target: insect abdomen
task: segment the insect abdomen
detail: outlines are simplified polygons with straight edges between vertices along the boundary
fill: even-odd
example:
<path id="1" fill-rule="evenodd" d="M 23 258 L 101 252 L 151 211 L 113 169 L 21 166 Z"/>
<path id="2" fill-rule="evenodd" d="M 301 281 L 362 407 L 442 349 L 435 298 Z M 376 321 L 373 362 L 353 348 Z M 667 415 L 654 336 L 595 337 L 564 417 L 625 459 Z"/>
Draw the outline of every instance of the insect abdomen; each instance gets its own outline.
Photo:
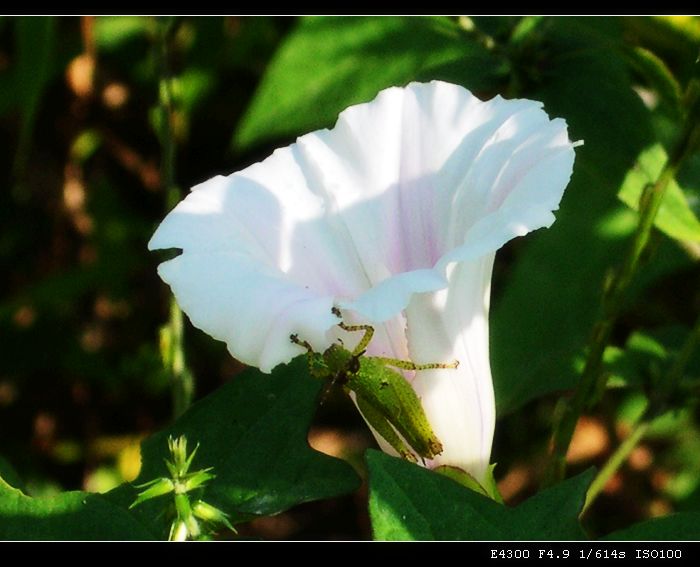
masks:
<path id="1" fill-rule="evenodd" d="M 373 407 L 382 414 L 401 435 L 416 453 L 424 458 L 432 458 L 442 452 L 442 446 L 429 423 L 419 399 L 409 382 L 398 372 L 386 367 L 382 362 L 362 357 L 359 372 L 349 376 L 347 387 L 355 392 L 358 396 L 370 401 Z"/>

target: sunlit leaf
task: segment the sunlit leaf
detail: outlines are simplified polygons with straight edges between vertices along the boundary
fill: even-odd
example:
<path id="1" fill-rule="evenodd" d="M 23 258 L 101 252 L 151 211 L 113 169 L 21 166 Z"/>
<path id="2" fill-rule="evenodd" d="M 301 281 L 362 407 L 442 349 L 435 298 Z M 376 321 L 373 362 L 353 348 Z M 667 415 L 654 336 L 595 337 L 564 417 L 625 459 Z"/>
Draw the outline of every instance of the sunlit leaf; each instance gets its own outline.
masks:
<path id="1" fill-rule="evenodd" d="M 676 239 L 696 242 L 700 241 L 700 222 L 688 204 L 683 191 L 676 182 L 672 180 L 667 187 L 665 195 L 655 220 L 655 226 L 670 237 Z M 662 170 L 667 160 L 667 155 L 661 144 L 655 144 L 642 152 L 639 156 L 637 164 L 630 170 L 625 178 L 618 195 L 621 200 L 632 209 L 638 210 L 640 198 L 645 187 L 649 184 L 655 182 Z"/>
<path id="2" fill-rule="evenodd" d="M 370 490 L 370 513 L 375 540 L 578 540 L 586 537 L 578 521 L 586 490 L 593 477 L 592 469 L 547 490 L 542 491 L 515 508 L 507 507 L 464 487 L 441 475 L 403 460 L 370 450 L 367 454 Z"/>
<path id="3" fill-rule="evenodd" d="M 130 514 L 99 495 L 82 492 L 65 492 L 53 497 L 33 498 L 25 495 L 19 490 L 11 487 L 0 478 L 0 540 L 99 540 L 154 539 L 154 534 Z"/>

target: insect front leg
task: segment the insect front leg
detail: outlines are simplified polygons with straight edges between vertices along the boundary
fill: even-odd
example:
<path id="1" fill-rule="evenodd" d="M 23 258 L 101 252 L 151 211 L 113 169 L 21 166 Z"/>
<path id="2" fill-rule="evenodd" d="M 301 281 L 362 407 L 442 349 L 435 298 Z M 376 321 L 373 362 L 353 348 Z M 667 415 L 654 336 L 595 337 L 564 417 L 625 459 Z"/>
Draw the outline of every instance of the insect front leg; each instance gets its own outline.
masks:
<path id="1" fill-rule="evenodd" d="M 335 306 L 330 310 L 335 316 L 341 319 L 341 321 L 337 325 L 342 329 L 349 332 L 362 331 L 365 333 L 351 354 L 355 357 L 358 357 L 364 353 L 374 334 L 374 328 L 370 325 L 365 324 L 361 325 L 348 325 L 342 321 L 342 314 L 340 310 Z"/>
<path id="2" fill-rule="evenodd" d="M 308 353 L 312 354 L 315 352 L 314 351 L 311 345 L 305 340 L 300 340 L 297 334 L 293 334 L 291 335 L 290 336 L 290 341 L 293 343 L 303 347 L 308 351 Z"/>
<path id="3" fill-rule="evenodd" d="M 306 356 L 310 375 L 316 378 L 323 379 L 330 377 L 333 373 L 329 369 L 323 354 L 316 353 L 311 345 L 305 340 L 301 340 L 296 334 L 292 334 L 290 337 L 291 342 L 305 348 L 307 352 Z"/>
<path id="4" fill-rule="evenodd" d="M 363 331 L 365 333 L 353 351 L 353 356 L 358 356 L 363 354 L 374 335 L 374 328 L 370 325 L 347 325 L 343 322 L 339 323 L 340 328 L 348 332 L 359 331 Z"/>

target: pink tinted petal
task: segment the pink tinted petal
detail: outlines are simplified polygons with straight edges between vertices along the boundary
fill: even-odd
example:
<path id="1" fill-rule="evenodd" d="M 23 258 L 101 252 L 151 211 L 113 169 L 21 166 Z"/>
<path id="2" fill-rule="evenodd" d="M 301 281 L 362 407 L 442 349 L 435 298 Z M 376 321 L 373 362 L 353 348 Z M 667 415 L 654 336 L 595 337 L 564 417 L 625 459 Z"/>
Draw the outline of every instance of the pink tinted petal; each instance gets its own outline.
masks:
<path id="1" fill-rule="evenodd" d="M 371 286 L 358 296 L 346 296 L 340 305 L 376 323 L 389 319 L 406 306 L 412 295 L 446 288 L 445 268 L 450 262 L 473 260 L 500 247 L 511 238 L 550 224 L 571 171 L 574 153 L 563 120 L 550 121 L 538 102 L 523 100 L 508 101 L 498 97 L 483 103 L 459 86 L 435 82 L 384 90 L 373 103 L 351 107 L 342 113 L 335 128 L 312 133 L 299 140 L 306 153 L 315 155 L 324 183 L 334 189 L 338 214 L 350 235 Z M 514 198 L 527 201 L 524 211 L 509 209 Z M 522 181 L 542 176 L 538 188 Z M 558 166 L 554 174 L 547 169 Z"/>

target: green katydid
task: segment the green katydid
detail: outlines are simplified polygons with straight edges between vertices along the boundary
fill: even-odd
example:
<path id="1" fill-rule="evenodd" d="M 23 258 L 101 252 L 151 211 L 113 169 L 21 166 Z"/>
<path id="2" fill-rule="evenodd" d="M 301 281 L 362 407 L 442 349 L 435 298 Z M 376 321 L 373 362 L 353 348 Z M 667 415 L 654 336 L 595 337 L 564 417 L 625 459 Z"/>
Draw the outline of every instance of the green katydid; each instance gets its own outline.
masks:
<path id="1" fill-rule="evenodd" d="M 339 384 L 349 393 L 353 391 L 358 408 L 366 420 L 403 458 L 416 462 L 416 454 L 423 459 L 431 459 L 442 452 L 442 445 L 430 426 L 420 401 L 411 385 L 399 371 L 392 368 L 416 371 L 443 368 L 456 368 L 460 362 L 419 364 L 404 360 L 375 356 L 366 356 L 365 352 L 374 334 L 374 328 L 369 325 L 348 325 L 341 321 L 338 326 L 347 332 L 361 331 L 365 333 L 351 352 L 339 344 L 333 344 L 322 353 L 315 352 L 309 343 L 301 339 L 295 333 L 289 337 L 291 341 L 307 349 L 310 374 L 315 377 L 330 380 L 331 384 Z M 334 306 L 333 313 L 341 319 L 341 312 Z"/>

